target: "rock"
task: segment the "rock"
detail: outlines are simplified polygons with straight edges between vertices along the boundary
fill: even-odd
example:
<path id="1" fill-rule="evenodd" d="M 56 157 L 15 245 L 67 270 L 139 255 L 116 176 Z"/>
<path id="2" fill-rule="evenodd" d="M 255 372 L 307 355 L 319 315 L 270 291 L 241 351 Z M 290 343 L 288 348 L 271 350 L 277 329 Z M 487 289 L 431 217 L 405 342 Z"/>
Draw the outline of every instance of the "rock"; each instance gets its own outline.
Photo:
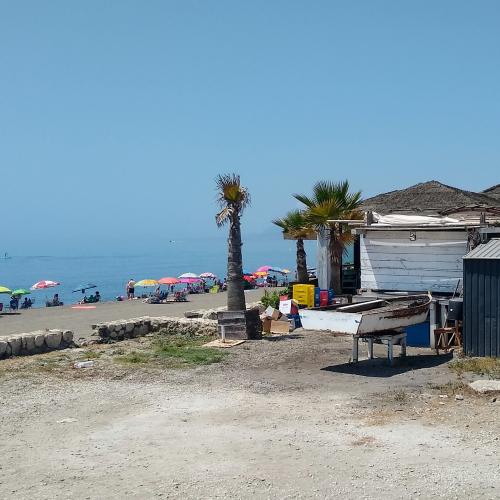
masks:
<path id="1" fill-rule="evenodd" d="M 127 333 L 131 333 L 134 329 L 135 325 L 134 323 L 130 321 L 125 324 L 125 332 Z"/>
<path id="2" fill-rule="evenodd" d="M 75 418 L 64 418 L 55 422 L 58 423 L 72 423 L 77 422 L 77 419 Z"/>
<path id="3" fill-rule="evenodd" d="M 69 343 L 73 342 L 73 338 L 74 336 L 73 332 L 69 330 L 65 330 L 64 332 L 63 330 L 63 338 L 64 342 Z"/>
<path id="4" fill-rule="evenodd" d="M 61 343 L 62 337 L 62 332 L 59 330 L 48 330 L 50 331 L 45 334 L 45 343 L 47 347 L 51 349 L 55 349 L 59 347 Z"/>
<path id="5" fill-rule="evenodd" d="M 500 380 L 478 380 L 469 384 L 469 387 L 475 391 L 482 394 L 493 393 L 500 393 Z"/>
<path id="6" fill-rule="evenodd" d="M 491 403 L 495 403 L 497 402 L 497 398 L 495 397 L 491 398 L 490 401 Z"/>
<path id="7" fill-rule="evenodd" d="M 10 346 L 11 351 L 11 355 L 18 355 L 21 349 L 22 345 L 22 340 L 20 336 L 13 336 L 8 338 L 8 342 Z"/>
<path id="8" fill-rule="evenodd" d="M 217 320 L 217 311 L 215 310 L 208 310 L 203 314 L 202 318 L 208 320 Z"/>
<path id="9" fill-rule="evenodd" d="M 35 349 L 35 336 L 32 332 L 27 334 L 22 334 L 22 348 L 27 351 L 32 353 Z"/>
<path id="10" fill-rule="evenodd" d="M 0 340 L 0 357 L 4 356 L 8 345 L 7 341 Z"/>
<path id="11" fill-rule="evenodd" d="M 460 394 L 456 394 L 455 396 L 455 400 L 459 401 L 464 400 L 464 396 Z"/>
<path id="12" fill-rule="evenodd" d="M 148 325 L 144 324 L 143 324 L 139 327 L 138 331 L 138 335 L 141 336 L 145 336 L 148 332 L 149 334 L 149 329 Z"/>
<path id="13" fill-rule="evenodd" d="M 203 313 L 203 311 L 188 311 L 184 312 L 184 317 L 187 318 L 198 318 L 202 317 Z"/>
<path id="14" fill-rule="evenodd" d="M 38 332 L 34 332 L 34 343 L 36 348 L 40 348 L 44 345 L 45 339 L 45 332 L 39 331 Z"/>

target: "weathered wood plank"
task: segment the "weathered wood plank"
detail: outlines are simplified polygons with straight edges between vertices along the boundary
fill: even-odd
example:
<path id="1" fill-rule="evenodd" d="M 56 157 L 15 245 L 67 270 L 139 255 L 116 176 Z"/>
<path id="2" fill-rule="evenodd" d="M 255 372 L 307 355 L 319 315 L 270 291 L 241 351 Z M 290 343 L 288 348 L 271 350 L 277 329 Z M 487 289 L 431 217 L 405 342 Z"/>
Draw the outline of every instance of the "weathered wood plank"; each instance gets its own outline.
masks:
<path id="1" fill-rule="evenodd" d="M 410 240 L 410 232 L 373 231 L 360 240 L 361 273 L 361 284 L 362 288 L 379 289 L 386 289 L 406 291 L 419 291 L 428 290 L 452 292 L 455 288 L 457 282 L 462 276 L 462 258 L 466 252 L 466 232 L 434 231 L 417 231 L 415 242 Z"/>

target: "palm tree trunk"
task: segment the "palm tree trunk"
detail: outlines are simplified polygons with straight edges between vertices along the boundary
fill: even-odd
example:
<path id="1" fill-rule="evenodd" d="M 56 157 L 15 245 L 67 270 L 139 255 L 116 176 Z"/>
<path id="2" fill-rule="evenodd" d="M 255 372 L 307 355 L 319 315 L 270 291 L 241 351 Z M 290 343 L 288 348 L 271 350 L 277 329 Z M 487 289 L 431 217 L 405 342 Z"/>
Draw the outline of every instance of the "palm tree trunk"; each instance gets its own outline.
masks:
<path id="1" fill-rule="evenodd" d="M 228 241 L 228 254 L 227 277 L 227 305 L 228 311 L 242 311 L 246 310 L 243 280 L 242 248 L 240 218 L 236 212 L 231 217 Z"/>
<path id="2" fill-rule="evenodd" d="M 296 248 L 297 246 L 296 254 L 297 276 L 299 283 L 308 283 L 309 279 L 307 270 L 306 251 L 305 253 L 304 243 L 303 239 L 298 238 L 296 242 Z"/>
<path id="3" fill-rule="evenodd" d="M 330 286 L 334 291 L 335 295 L 342 294 L 341 268 L 342 256 L 342 249 L 338 243 L 336 229 L 332 227 L 330 230 L 330 253 L 332 268 L 331 276 L 330 281 Z"/>

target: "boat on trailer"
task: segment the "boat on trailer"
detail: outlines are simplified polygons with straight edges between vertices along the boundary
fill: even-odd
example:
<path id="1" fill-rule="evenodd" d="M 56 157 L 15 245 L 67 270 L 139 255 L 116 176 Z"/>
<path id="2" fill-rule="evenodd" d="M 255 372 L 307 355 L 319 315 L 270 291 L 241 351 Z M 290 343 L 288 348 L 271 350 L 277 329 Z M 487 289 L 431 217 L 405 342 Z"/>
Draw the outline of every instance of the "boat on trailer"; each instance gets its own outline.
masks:
<path id="1" fill-rule="evenodd" d="M 300 309 L 299 313 L 303 328 L 311 330 L 323 330 L 360 336 L 400 330 L 406 327 L 421 323 L 426 320 L 432 298 L 430 294 L 420 294 L 383 298 L 347 305 L 336 305 L 323 308 Z"/>

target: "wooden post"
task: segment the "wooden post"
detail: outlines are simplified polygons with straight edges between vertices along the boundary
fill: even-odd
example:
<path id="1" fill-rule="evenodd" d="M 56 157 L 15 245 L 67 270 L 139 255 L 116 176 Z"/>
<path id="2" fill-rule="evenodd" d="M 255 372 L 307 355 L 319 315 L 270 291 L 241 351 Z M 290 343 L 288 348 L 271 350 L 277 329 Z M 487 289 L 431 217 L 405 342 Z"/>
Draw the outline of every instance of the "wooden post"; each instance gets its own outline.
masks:
<path id="1" fill-rule="evenodd" d="M 330 288 L 330 284 L 332 273 L 331 258 L 329 246 L 329 230 L 323 229 L 317 232 L 317 270 L 318 286 L 322 289 L 326 289 Z"/>
<path id="2" fill-rule="evenodd" d="M 435 330 L 438 328 L 436 316 L 436 304 L 435 299 L 431 300 L 429 316 L 430 322 L 430 345 L 431 349 L 435 348 Z"/>

